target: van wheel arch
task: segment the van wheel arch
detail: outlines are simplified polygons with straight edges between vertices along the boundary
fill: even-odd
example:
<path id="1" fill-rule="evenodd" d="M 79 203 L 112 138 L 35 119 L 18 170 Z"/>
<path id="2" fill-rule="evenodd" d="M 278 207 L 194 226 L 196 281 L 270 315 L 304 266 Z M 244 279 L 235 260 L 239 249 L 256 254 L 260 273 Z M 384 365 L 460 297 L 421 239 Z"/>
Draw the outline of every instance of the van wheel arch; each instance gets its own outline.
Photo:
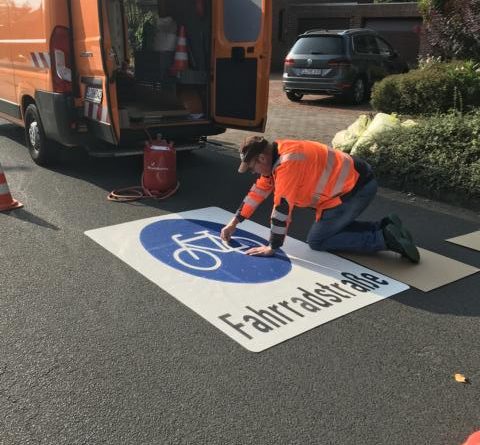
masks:
<path id="1" fill-rule="evenodd" d="M 26 110 L 29 105 L 36 105 L 36 103 L 33 97 L 26 95 L 22 97 L 21 102 L 21 107 L 22 119 L 25 120 L 25 116 Z"/>

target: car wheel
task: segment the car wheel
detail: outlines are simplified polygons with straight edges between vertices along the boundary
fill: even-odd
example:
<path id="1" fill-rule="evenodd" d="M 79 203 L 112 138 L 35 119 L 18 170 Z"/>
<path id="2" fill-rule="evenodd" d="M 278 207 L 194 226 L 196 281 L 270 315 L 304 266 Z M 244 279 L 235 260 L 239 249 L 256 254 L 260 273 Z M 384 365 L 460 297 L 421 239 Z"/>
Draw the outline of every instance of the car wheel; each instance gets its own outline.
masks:
<path id="1" fill-rule="evenodd" d="M 288 91 L 286 94 L 288 99 L 291 101 L 295 102 L 299 102 L 303 97 L 303 94 L 300 93 L 295 91 Z"/>
<path id="2" fill-rule="evenodd" d="M 363 78 L 357 78 L 352 87 L 351 91 L 349 95 L 349 99 L 352 104 L 358 105 L 362 103 L 366 100 L 367 92 L 367 87 L 365 82 Z"/>
<path id="3" fill-rule="evenodd" d="M 57 148 L 54 143 L 46 138 L 45 134 L 37 107 L 33 104 L 30 104 L 25 111 L 25 130 L 26 144 L 29 150 L 30 155 L 35 163 L 42 166 L 46 166 L 54 160 L 57 152 Z"/>

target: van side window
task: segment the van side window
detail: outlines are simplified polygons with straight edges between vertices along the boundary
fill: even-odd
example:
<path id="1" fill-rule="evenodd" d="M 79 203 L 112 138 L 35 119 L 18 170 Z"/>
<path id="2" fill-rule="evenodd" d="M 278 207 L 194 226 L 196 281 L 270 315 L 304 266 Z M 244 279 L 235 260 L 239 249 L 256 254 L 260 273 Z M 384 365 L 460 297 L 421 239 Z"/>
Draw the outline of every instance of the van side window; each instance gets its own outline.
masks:
<path id="1" fill-rule="evenodd" d="M 262 19 L 262 0 L 224 0 L 224 32 L 227 39 L 232 42 L 256 42 L 260 34 Z"/>

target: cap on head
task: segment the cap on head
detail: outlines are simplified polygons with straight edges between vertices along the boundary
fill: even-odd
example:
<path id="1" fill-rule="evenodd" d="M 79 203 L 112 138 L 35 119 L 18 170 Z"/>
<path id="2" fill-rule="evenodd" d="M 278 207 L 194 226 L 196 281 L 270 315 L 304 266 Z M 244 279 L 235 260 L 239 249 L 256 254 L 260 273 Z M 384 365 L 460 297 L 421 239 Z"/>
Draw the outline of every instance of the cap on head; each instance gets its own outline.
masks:
<path id="1" fill-rule="evenodd" d="M 245 173 L 249 168 L 249 164 L 253 158 L 257 156 L 263 152 L 268 145 L 268 141 L 264 138 L 260 136 L 251 136 L 246 138 L 244 142 L 240 148 L 240 155 L 241 163 L 238 170 L 239 173 Z"/>

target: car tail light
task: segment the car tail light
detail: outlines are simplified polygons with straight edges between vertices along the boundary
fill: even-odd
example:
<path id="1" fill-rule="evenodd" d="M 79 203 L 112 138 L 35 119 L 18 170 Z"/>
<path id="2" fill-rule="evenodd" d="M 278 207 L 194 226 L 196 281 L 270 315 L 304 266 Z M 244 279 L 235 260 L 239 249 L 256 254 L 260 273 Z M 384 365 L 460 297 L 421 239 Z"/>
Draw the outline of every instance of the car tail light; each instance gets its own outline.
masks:
<path id="1" fill-rule="evenodd" d="M 332 68 L 346 67 L 350 67 L 351 65 L 351 61 L 348 59 L 333 59 L 329 61 L 328 62 L 328 66 Z"/>
<path id="2" fill-rule="evenodd" d="M 72 93 L 72 71 L 71 48 L 71 37 L 69 29 L 58 25 L 53 31 L 50 41 L 50 55 L 52 71 L 52 79 L 54 92 L 61 93 Z"/>
<path id="3" fill-rule="evenodd" d="M 295 61 L 294 59 L 290 58 L 286 58 L 284 62 L 285 67 L 286 66 L 290 66 L 294 65 Z"/>

